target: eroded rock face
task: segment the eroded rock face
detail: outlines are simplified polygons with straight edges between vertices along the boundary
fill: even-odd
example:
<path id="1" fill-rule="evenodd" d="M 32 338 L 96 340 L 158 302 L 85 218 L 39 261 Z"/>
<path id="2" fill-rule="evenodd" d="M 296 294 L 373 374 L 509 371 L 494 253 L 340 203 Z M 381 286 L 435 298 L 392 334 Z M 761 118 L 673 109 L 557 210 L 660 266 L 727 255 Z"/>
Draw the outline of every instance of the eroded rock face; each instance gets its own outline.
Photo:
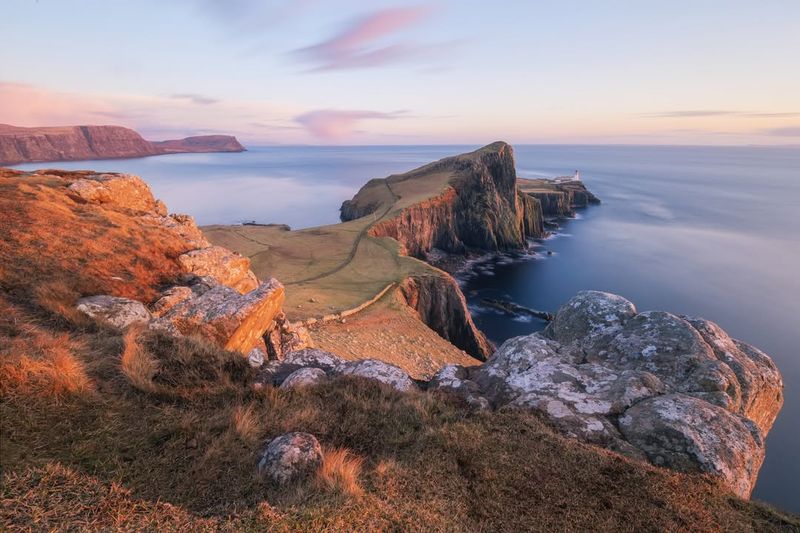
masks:
<path id="1" fill-rule="evenodd" d="M 261 455 L 257 469 L 259 476 L 269 480 L 278 485 L 285 485 L 313 474 L 320 466 L 323 458 L 321 446 L 313 435 L 306 433 L 294 432 L 277 437 L 268 443 Z"/>
<path id="2" fill-rule="evenodd" d="M 255 347 L 263 347 L 262 337 L 281 310 L 285 295 L 283 285 L 273 278 L 244 295 L 225 285 L 218 285 L 177 303 L 153 322 L 151 327 L 172 333 L 184 335 L 197 334 L 214 341 L 226 349 L 247 354 Z"/>
<path id="3" fill-rule="evenodd" d="M 208 276 L 213 278 L 219 283 L 232 287 L 243 294 L 253 290 L 258 286 L 258 280 L 250 268 L 250 260 L 225 248 L 217 246 L 209 247 L 190 251 L 178 257 L 179 262 L 186 272 L 201 276 Z"/>
<path id="4" fill-rule="evenodd" d="M 144 213 L 148 212 L 163 213 L 164 209 L 163 203 L 157 203 L 146 183 L 137 176 L 125 174 L 107 173 L 88 175 L 72 183 L 68 187 L 70 193 L 73 197 L 89 203 L 104 204 L 110 206 Z"/>
<path id="5" fill-rule="evenodd" d="M 92 317 L 118 328 L 123 329 L 135 324 L 145 325 L 151 321 L 151 314 L 142 303 L 134 300 L 106 295 L 97 295 L 79 299 L 76 306 L 78 310 Z"/>
<path id="6" fill-rule="evenodd" d="M 764 354 L 747 344 L 730 339 L 718 326 L 705 320 L 682 317 L 662 312 L 637 313 L 632 303 L 613 294 L 585 291 L 563 305 L 544 333 L 510 339 L 481 367 L 459 381 L 469 380 L 496 405 L 511 405 L 530 408 L 541 413 L 566 435 L 614 449 L 633 457 L 645 457 L 653 463 L 683 471 L 699 471 L 718 476 L 740 496 L 747 497 L 751 492 L 764 455 L 763 441 L 782 405 L 782 379 L 773 362 Z"/>

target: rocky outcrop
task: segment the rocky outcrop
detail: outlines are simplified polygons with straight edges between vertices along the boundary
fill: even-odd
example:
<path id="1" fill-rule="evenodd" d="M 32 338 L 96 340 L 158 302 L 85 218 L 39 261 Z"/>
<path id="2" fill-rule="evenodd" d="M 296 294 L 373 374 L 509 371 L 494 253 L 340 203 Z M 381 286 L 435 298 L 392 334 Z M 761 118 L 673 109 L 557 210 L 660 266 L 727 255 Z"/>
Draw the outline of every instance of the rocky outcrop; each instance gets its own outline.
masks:
<path id="1" fill-rule="evenodd" d="M 293 386 L 298 382 L 319 381 L 324 377 L 347 376 L 355 376 L 376 381 L 383 383 L 403 392 L 416 388 L 416 384 L 405 371 L 395 366 L 376 359 L 365 359 L 354 361 L 346 361 L 331 353 L 316 349 L 305 349 L 290 353 L 281 361 L 271 361 L 265 365 L 256 381 L 259 384 L 268 384 L 285 388 Z"/>
<path id="2" fill-rule="evenodd" d="M 276 279 L 271 279 L 246 294 L 240 294 L 229 286 L 217 285 L 192 296 L 174 305 L 151 324 L 152 328 L 166 331 L 178 335 L 200 335 L 215 342 L 226 349 L 247 354 L 255 347 L 263 347 L 263 336 L 274 324 L 275 317 L 281 311 L 285 295 L 283 286 Z"/>
<path id="3" fill-rule="evenodd" d="M 176 335 L 200 335 L 224 348 L 250 356 L 255 348 L 262 353 L 262 362 L 268 351 L 263 336 L 269 336 L 283 318 L 282 307 L 285 295 L 283 286 L 274 278 L 261 285 L 251 269 L 249 259 L 224 248 L 210 245 L 191 217 L 184 215 L 167 215 L 166 206 L 154 198 L 148 186 L 137 176 L 110 173 L 100 174 L 85 172 L 63 173 L 66 192 L 74 201 L 98 206 L 101 212 L 116 212 L 141 231 L 157 229 L 157 239 L 171 238 L 178 257 L 171 257 L 181 274 L 171 280 L 175 285 L 163 289 L 148 309 L 143 302 L 99 294 L 78 301 L 78 309 L 88 315 L 121 328 L 137 322 Z M 279 334 L 280 342 L 292 348 L 300 347 L 301 343 L 288 334 Z"/>
<path id="4" fill-rule="evenodd" d="M 239 152 L 245 149 L 234 137 L 217 135 L 190 137 L 185 139 L 156 142 L 151 142 L 144 139 L 134 130 L 118 126 L 75 126 L 26 128 L 0 124 L 0 165 L 12 165 L 21 163 L 143 157 L 162 154 L 181 152 Z"/>
<path id="5" fill-rule="evenodd" d="M 586 188 L 582 181 L 572 181 L 562 182 L 539 179 L 534 180 L 524 179 L 518 179 L 520 193 L 524 196 L 538 201 L 541 207 L 542 216 L 549 218 L 564 217 L 571 217 L 575 215 L 575 209 L 586 207 L 593 204 L 599 204 L 600 200 Z"/>
<path id="6" fill-rule="evenodd" d="M 178 261 L 186 272 L 202 277 L 209 276 L 219 283 L 233 288 L 244 294 L 250 292 L 258 286 L 258 281 L 255 275 L 250 269 L 250 260 L 237 253 L 219 246 L 212 246 L 205 248 L 190 251 L 178 257 Z"/>
<path id="7" fill-rule="evenodd" d="M 161 201 L 155 199 L 146 183 L 138 176 L 114 173 L 90 174 L 71 183 L 68 187 L 69 194 L 74 199 L 88 203 L 101 204 L 107 207 L 134 211 L 138 213 L 151 213 L 155 216 L 167 216 L 166 207 Z"/>
<path id="8" fill-rule="evenodd" d="M 340 217 L 346 221 L 373 213 L 385 204 L 376 200 L 376 189 L 407 187 L 415 181 L 423 183 L 443 174 L 450 176 L 440 193 L 401 209 L 370 228 L 370 235 L 392 237 L 402 244 L 409 255 L 420 257 L 434 248 L 455 253 L 462 253 L 469 249 L 492 251 L 524 248 L 528 236 L 540 236 L 541 226 L 538 222 L 537 205 L 517 192 L 513 152 L 511 146 L 501 141 L 471 153 L 444 159 L 402 175 L 391 176 L 383 180 L 373 180 L 366 184 L 353 199 L 343 204 Z"/>
<path id="9" fill-rule="evenodd" d="M 325 372 L 318 368 L 301 368 L 291 373 L 281 384 L 279 388 L 284 389 L 299 388 L 316 384 L 324 380 L 327 376 Z"/>
<path id="10" fill-rule="evenodd" d="M 732 339 L 717 326 L 705 320 L 677 316 L 662 312 L 638 313 L 632 303 L 619 296 L 586 290 L 562 307 L 544 333 L 511 339 L 504 343 L 485 365 L 476 369 L 447 369 L 447 375 L 437 376 L 434 383 L 471 397 L 484 396 L 495 406 L 508 405 L 536 410 L 564 434 L 663 466 L 686 472 L 703 472 L 718 478 L 743 498 L 751 493 L 764 455 L 764 440 L 782 405 L 782 379 L 772 360 L 754 347 Z"/>
<path id="11" fill-rule="evenodd" d="M 295 432 L 282 435 L 274 439 L 267 444 L 262 453 L 257 467 L 257 471 L 259 476 L 281 486 L 300 480 L 316 472 L 323 460 L 322 448 L 317 440 L 312 434 Z"/>
<path id="12" fill-rule="evenodd" d="M 239 143 L 236 137 L 227 135 L 204 135 L 200 136 L 192 136 L 177 140 L 155 141 L 151 144 L 161 153 L 184 153 L 189 152 L 194 153 L 217 152 L 241 152 L 246 151 L 245 147 Z"/>
<path id="13" fill-rule="evenodd" d="M 474 323 L 468 309 L 466 301 L 458 285 L 452 277 L 443 273 L 442 275 L 418 276 L 409 277 L 400 285 L 400 289 L 408 305 L 418 313 L 422 322 L 451 343 L 479 360 L 485 360 L 494 350 L 493 346 Z"/>

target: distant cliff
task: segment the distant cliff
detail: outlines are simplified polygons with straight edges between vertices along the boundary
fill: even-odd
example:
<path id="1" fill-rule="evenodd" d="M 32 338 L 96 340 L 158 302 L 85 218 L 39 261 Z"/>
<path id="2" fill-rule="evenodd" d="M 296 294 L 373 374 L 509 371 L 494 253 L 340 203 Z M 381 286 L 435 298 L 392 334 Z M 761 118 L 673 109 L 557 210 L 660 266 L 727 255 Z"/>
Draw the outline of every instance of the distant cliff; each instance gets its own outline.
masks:
<path id="1" fill-rule="evenodd" d="M 0 165 L 9 165 L 32 162 L 45 162 L 144 157 L 148 156 L 181 152 L 239 152 L 245 149 L 234 137 L 217 135 L 190 137 L 186 139 L 156 142 L 147 141 L 134 130 L 118 126 L 78 126 L 26 128 L 0 124 Z"/>
<path id="2" fill-rule="evenodd" d="M 370 235 L 392 237 L 402 244 L 407 254 L 421 258 L 434 247 L 452 253 L 463 253 L 472 250 L 495 251 L 525 248 L 527 238 L 544 236 L 544 217 L 569 216 L 574 207 L 600 202 L 579 182 L 558 183 L 551 180 L 517 180 L 512 147 L 505 142 L 496 142 L 474 152 L 444 159 L 404 174 L 369 181 L 352 200 L 344 202 L 341 208 L 341 219 L 347 221 L 387 210 L 385 218 L 370 228 Z M 518 186 L 524 181 L 526 188 Z"/>
<path id="3" fill-rule="evenodd" d="M 163 153 L 172 153 L 193 152 L 197 153 L 206 152 L 241 152 L 246 150 L 234 136 L 222 135 L 205 135 L 203 136 L 193 136 L 178 140 L 172 140 L 152 142 L 153 145 Z"/>

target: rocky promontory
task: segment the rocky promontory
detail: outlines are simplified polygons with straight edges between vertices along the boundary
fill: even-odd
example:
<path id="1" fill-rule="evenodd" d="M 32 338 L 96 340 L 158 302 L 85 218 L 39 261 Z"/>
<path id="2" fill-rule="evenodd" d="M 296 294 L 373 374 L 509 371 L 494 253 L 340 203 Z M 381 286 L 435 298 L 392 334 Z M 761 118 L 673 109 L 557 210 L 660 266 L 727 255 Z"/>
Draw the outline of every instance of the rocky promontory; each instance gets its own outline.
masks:
<path id="1" fill-rule="evenodd" d="M 580 181 L 562 182 L 551 180 L 525 180 L 517 177 L 512 146 L 500 140 L 473 152 L 443 159 L 407 173 L 369 181 L 352 199 L 344 202 L 340 210 L 342 220 L 347 221 L 371 215 L 382 218 L 368 230 L 371 236 L 391 237 L 401 243 L 406 254 L 424 259 L 433 248 L 458 255 L 473 251 L 486 252 L 524 249 L 528 239 L 544 237 L 544 217 L 573 216 L 575 208 L 600 202 Z"/>
<path id="2" fill-rule="evenodd" d="M 0 125 L 0 165 L 13 165 L 22 163 L 129 158 L 143 157 L 164 154 L 186 152 L 240 152 L 245 150 L 235 137 L 218 135 L 189 137 L 184 139 L 155 142 L 147 141 L 137 131 L 119 126 L 77 126 L 25 128 L 8 125 Z"/>

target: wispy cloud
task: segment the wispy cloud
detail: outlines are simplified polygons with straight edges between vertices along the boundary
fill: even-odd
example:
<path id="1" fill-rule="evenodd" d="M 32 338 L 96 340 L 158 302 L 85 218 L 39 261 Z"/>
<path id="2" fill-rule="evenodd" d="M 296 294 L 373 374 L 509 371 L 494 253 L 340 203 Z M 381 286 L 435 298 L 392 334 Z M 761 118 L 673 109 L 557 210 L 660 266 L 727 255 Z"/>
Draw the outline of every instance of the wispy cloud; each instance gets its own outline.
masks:
<path id="1" fill-rule="evenodd" d="M 762 131 L 762 133 L 772 136 L 791 137 L 800 137 L 800 126 L 790 126 L 788 127 L 783 127 L 767 129 Z"/>
<path id="2" fill-rule="evenodd" d="M 434 11 L 431 6 L 417 5 L 412 6 L 388 8 L 376 11 L 353 21 L 334 36 L 315 44 L 293 51 L 295 56 L 312 66 L 313 71 L 375 67 L 423 56 L 427 52 L 432 52 L 447 47 L 448 43 L 431 44 L 416 43 L 403 38 L 401 33 L 425 21 Z"/>
<path id="3" fill-rule="evenodd" d="M 315 110 L 298 116 L 294 119 L 312 135 L 317 138 L 327 140 L 338 140 L 354 133 L 358 124 L 365 120 L 391 120 L 403 117 L 407 114 L 403 111 L 384 112 L 361 110 L 342 110 L 325 109 Z"/>
<path id="4" fill-rule="evenodd" d="M 193 104 L 200 105 L 212 105 L 220 102 L 220 100 L 215 98 L 193 93 L 177 93 L 175 94 L 171 94 L 170 98 L 189 102 Z"/>
<path id="5" fill-rule="evenodd" d="M 700 109 L 694 110 L 681 110 L 647 113 L 642 116 L 653 118 L 695 118 L 725 116 L 738 117 L 761 118 L 788 118 L 800 116 L 800 112 L 758 112 L 725 110 Z"/>

